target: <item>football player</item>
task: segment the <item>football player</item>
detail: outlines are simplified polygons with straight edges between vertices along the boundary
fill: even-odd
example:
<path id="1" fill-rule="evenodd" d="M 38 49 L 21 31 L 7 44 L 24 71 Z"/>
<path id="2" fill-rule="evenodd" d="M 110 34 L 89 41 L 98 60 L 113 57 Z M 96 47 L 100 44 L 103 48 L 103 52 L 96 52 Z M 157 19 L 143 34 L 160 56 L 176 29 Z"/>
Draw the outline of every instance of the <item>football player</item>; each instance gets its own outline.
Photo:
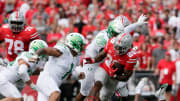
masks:
<path id="1" fill-rule="evenodd" d="M 103 101 L 109 101 L 114 92 L 119 81 L 127 82 L 127 81 L 132 74 L 133 73 L 133 69 L 136 64 L 137 58 L 136 51 L 132 49 L 132 40 L 133 42 L 131 35 L 128 33 L 122 33 L 124 34 L 120 34 L 116 37 L 110 39 L 106 45 L 103 51 L 100 52 L 96 57 L 92 59 L 93 58 L 86 59 L 86 63 L 96 63 L 101 61 L 105 58 L 104 62 L 99 65 L 100 67 L 97 68 L 95 72 L 95 83 L 93 87 L 90 92 L 89 97 L 88 95 L 87 100 L 98 100 L 99 97 L 98 96 L 100 92 L 100 100 Z"/>
<path id="2" fill-rule="evenodd" d="M 139 98 L 142 91 L 144 87 L 148 82 L 148 78 L 144 77 L 145 78 L 142 78 L 136 87 L 136 91 L 135 89 L 136 93 L 135 97 L 134 100 L 135 101 L 139 101 Z M 160 100 L 158 101 L 166 101 L 165 97 L 165 93 L 166 89 L 168 86 L 167 82 L 166 84 L 161 85 L 159 89 L 156 91 L 154 95 Z"/>
<path id="3" fill-rule="evenodd" d="M 37 85 L 41 91 L 38 91 L 38 101 L 58 101 L 58 100 L 60 97 L 61 91 L 59 88 L 59 87 L 65 79 L 66 80 L 73 70 L 73 69 L 77 63 L 76 63 L 79 57 L 79 56 L 83 49 L 85 44 L 84 37 L 79 33 L 71 33 L 66 36 L 65 43 L 58 42 L 54 47 L 43 48 L 37 51 L 35 56 L 38 57 L 43 54 L 48 55 L 49 57 L 49 59 L 46 63 L 44 67 L 44 70 L 41 72 L 39 77 L 37 81 Z"/>
<path id="4" fill-rule="evenodd" d="M 8 24 L 3 24 L 0 29 L 0 42 L 2 42 L 4 41 L 6 45 L 7 57 L 6 56 L 7 62 L 10 62 L 14 60 L 20 52 L 24 51 L 28 51 L 29 44 L 32 40 L 40 38 L 38 33 L 36 29 L 36 28 L 29 26 L 28 27 L 25 23 L 25 19 L 22 13 L 17 11 L 10 14 L 8 21 Z"/>
<path id="5" fill-rule="evenodd" d="M 23 81 L 33 89 L 36 90 L 38 90 L 37 86 L 31 81 L 30 76 L 37 68 L 37 63 L 33 61 L 28 61 L 32 59 L 33 60 L 34 53 L 39 49 L 43 48 L 48 47 L 47 43 L 42 40 L 36 39 L 38 40 L 34 40 L 30 43 L 29 50 L 31 51 L 25 51 L 18 55 L 16 59 L 8 65 L 8 67 L 3 69 L 0 73 L 0 94 L 1 94 L 7 98 L 0 100 L 1 101 L 24 101 L 20 91 L 18 90 L 16 86 L 16 82 L 22 79 Z M 39 62 L 45 58 L 47 57 L 45 55 L 41 55 L 40 57 L 40 61 Z"/>
<path id="6" fill-rule="evenodd" d="M 136 23 L 130 24 L 129 20 L 124 16 L 118 16 L 116 19 L 109 23 L 108 29 L 107 29 L 100 31 L 94 39 L 88 46 L 85 51 L 85 58 L 93 58 L 99 53 L 103 50 L 106 44 L 109 39 L 118 35 L 118 34 L 122 34 L 125 30 L 126 33 L 130 33 L 137 27 L 146 23 L 146 21 L 145 23 L 146 17 L 143 15 L 141 15 Z M 89 94 L 90 90 L 94 83 L 94 73 L 95 69 L 99 66 L 100 63 L 95 63 L 97 64 L 83 64 L 83 71 L 85 72 L 86 76 L 81 82 L 81 86 L 80 91 L 76 98 L 76 101 L 81 101 Z M 121 82 L 119 87 L 124 85 L 126 84 L 124 84 L 122 85 L 122 82 Z"/>

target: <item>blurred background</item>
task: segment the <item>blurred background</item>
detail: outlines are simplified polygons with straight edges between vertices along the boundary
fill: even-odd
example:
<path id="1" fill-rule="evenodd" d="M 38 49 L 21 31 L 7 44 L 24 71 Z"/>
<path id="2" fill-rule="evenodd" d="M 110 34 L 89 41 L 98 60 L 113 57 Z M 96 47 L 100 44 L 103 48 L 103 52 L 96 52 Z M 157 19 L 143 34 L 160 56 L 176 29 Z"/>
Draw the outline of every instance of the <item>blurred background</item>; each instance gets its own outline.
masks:
<path id="1" fill-rule="evenodd" d="M 86 39 L 89 44 L 93 38 L 99 31 L 107 28 L 109 22 L 119 15 L 123 15 L 127 17 L 132 24 L 137 21 L 138 17 L 142 14 L 146 15 L 148 18 L 148 24 L 138 27 L 133 33 L 133 46 L 138 47 L 139 61 L 135 69 L 135 72 L 133 76 L 129 81 L 128 88 L 129 86 L 129 94 L 133 97 L 135 93 L 135 87 L 141 77 L 150 77 L 148 85 L 144 89 L 144 93 L 142 93 L 142 97 L 146 99 L 146 101 L 154 101 L 152 96 L 154 91 L 158 88 L 160 84 L 162 84 L 167 80 L 163 81 L 162 79 L 165 74 L 165 78 L 170 80 L 166 82 L 170 85 L 178 85 L 174 87 L 178 87 L 179 87 L 180 81 L 180 64 L 178 64 L 180 62 L 180 0 L 0 0 L 0 23 L 1 25 L 8 22 L 8 15 L 14 11 L 18 10 L 22 11 L 26 19 L 27 25 L 35 26 L 38 31 L 40 35 L 41 39 L 47 41 L 49 47 L 53 47 L 58 40 L 63 40 L 68 33 L 74 32 L 78 32 L 82 34 Z M 76 95 L 78 91 L 80 85 L 78 81 L 67 81 L 61 86 L 62 92 L 62 97 L 61 101 L 72 101 Z M 169 60 L 177 63 L 175 66 L 176 70 L 172 70 L 167 71 L 157 67 L 163 63 L 158 62 L 162 59 Z M 170 89 L 170 93 L 171 101 L 180 101 L 180 91 L 176 88 L 178 90 L 172 93 L 173 89 Z M 34 92 L 28 89 L 28 86 L 23 92 L 25 96 L 29 97 L 30 101 L 34 101 L 31 95 L 38 96 Z M 0 48 L 0 57 L 3 58 L 6 56 L 5 45 L 1 43 Z M 173 81 L 173 74 L 177 74 L 177 79 Z M 166 75 L 168 71 L 172 71 L 170 74 Z M 155 72 L 159 69 L 160 73 Z"/>

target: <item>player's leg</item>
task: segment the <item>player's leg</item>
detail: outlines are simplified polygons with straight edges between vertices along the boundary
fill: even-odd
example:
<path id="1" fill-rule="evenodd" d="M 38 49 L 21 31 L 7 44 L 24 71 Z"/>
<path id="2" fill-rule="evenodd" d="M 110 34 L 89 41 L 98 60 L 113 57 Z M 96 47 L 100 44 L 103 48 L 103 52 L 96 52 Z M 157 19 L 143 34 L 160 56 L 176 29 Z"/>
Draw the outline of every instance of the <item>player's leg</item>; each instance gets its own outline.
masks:
<path id="1" fill-rule="evenodd" d="M 15 86 L 11 83 L 10 82 L 1 80 L 0 83 L 0 90 L 1 88 L 0 93 L 1 94 L 6 97 L 7 98 L 5 98 L 1 100 L 0 101 L 23 101 L 23 96 L 22 98 L 21 94 Z"/>
<path id="2" fill-rule="evenodd" d="M 160 85 L 162 86 L 157 90 L 155 94 L 157 98 L 161 101 L 166 101 L 166 99 L 165 95 L 166 89 L 168 86 L 168 84 L 162 84 L 164 85 Z"/>
<path id="3" fill-rule="evenodd" d="M 45 96 L 43 93 L 39 92 L 38 93 L 37 101 L 48 101 L 48 96 Z"/>
<path id="4" fill-rule="evenodd" d="M 60 91 L 59 86 L 55 80 L 47 73 L 46 72 L 42 72 L 41 74 L 40 72 L 40 75 L 37 81 L 37 86 L 39 87 L 40 91 L 37 93 L 43 94 L 39 96 L 38 94 L 38 101 L 42 101 L 41 99 L 46 99 L 44 100 L 43 101 L 58 101 L 58 100 L 60 97 Z"/>
<path id="5" fill-rule="evenodd" d="M 83 101 L 84 100 L 86 96 L 82 95 L 80 91 L 76 97 L 75 101 Z"/>
<path id="6" fill-rule="evenodd" d="M 100 67 L 98 67 L 95 72 L 94 79 L 95 77 L 95 81 L 94 85 L 91 90 L 89 95 L 86 100 L 89 101 L 90 99 L 94 101 L 94 100 L 97 101 L 99 97 L 100 96 L 98 96 L 101 89 L 105 82 L 106 82 L 108 75 L 104 69 Z"/>
<path id="7" fill-rule="evenodd" d="M 147 83 L 148 82 L 148 78 L 142 78 L 136 87 L 136 93 L 134 101 L 139 101 L 139 97 L 143 88 Z"/>
<path id="8" fill-rule="evenodd" d="M 49 101 L 59 101 L 60 97 L 60 92 L 59 91 L 56 91 L 52 92 L 48 100 Z"/>
<path id="9" fill-rule="evenodd" d="M 118 99 L 123 99 L 123 101 L 126 101 L 128 95 L 127 82 L 118 82 L 115 93 L 115 95 L 117 98 Z"/>
<path id="10" fill-rule="evenodd" d="M 100 92 L 100 95 L 99 96 L 101 101 L 110 101 L 116 89 L 118 82 L 117 80 L 113 79 L 112 79 L 108 76 L 106 79 L 106 81 L 103 86 Z"/>
<path id="11" fill-rule="evenodd" d="M 81 83 L 80 91 L 78 95 L 76 97 L 76 101 L 83 101 L 86 96 L 88 96 L 89 93 L 94 83 L 94 67 L 93 69 L 92 65 L 86 64 L 83 66 L 83 70 L 85 73 L 85 79 L 81 80 L 80 84 Z"/>

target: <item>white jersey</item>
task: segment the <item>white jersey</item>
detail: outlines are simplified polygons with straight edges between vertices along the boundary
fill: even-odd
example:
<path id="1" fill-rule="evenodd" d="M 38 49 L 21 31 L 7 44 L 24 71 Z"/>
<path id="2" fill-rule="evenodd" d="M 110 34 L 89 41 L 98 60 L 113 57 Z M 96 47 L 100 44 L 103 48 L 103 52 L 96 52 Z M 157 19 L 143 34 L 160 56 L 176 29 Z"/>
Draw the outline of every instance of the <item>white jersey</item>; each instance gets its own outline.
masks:
<path id="1" fill-rule="evenodd" d="M 0 72 L 0 76 L 4 76 L 6 79 L 7 80 L 13 83 L 14 83 L 19 80 L 20 80 L 20 78 L 18 74 L 19 66 L 18 60 L 19 61 L 21 59 L 23 59 L 25 61 L 27 61 L 25 62 L 29 65 L 28 72 L 30 76 L 36 69 L 36 63 L 33 63 L 28 61 L 30 57 L 31 58 L 32 56 L 33 55 L 28 52 L 22 52 L 22 53 L 18 55 L 18 56 L 14 61 L 9 63 L 7 67 L 7 68 Z"/>
<path id="2" fill-rule="evenodd" d="M 109 40 L 107 30 L 103 30 L 99 32 L 93 40 L 87 47 L 85 51 L 85 57 L 89 57 L 94 58 L 105 46 L 108 40 Z"/>
<path id="3" fill-rule="evenodd" d="M 103 49 L 104 49 L 105 46 L 109 39 L 107 29 L 100 31 L 90 44 L 88 45 L 85 51 L 85 57 L 89 57 L 93 58 Z M 133 24 L 128 25 L 130 26 L 125 27 L 124 31 L 125 33 L 129 33 L 133 31 L 138 25 L 135 23 Z"/>
<path id="4" fill-rule="evenodd" d="M 66 79 L 67 77 L 73 70 L 74 65 L 76 64 L 74 60 L 78 58 L 74 57 L 73 56 L 71 53 L 69 48 L 65 45 L 60 42 L 59 42 L 53 47 L 55 48 L 62 52 L 62 55 L 59 57 L 49 56 L 49 59 L 45 65 L 43 73 L 44 72 L 45 72 L 49 74 L 59 85 L 60 81 Z"/>

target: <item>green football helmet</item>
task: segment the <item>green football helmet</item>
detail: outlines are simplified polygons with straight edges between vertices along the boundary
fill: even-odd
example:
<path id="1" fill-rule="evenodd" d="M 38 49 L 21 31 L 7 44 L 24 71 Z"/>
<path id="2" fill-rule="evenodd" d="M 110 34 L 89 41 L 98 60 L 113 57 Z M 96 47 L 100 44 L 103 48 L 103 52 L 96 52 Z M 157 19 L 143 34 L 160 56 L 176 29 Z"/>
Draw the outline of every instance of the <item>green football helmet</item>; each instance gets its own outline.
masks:
<path id="1" fill-rule="evenodd" d="M 47 43 L 45 41 L 38 39 L 36 40 L 34 40 L 30 43 L 29 48 L 29 53 L 34 54 L 35 54 L 36 51 L 42 48 L 48 47 Z M 45 57 L 45 55 L 42 55 L 41 58 Z"/>
<path id="2" fill-rule="evenodd" d="M 124 26 L 122 25 L 123 24 L 118 21 L 118 20 L 114 20 L 110 22 L 108 28 L 108 37 L 110 38 L 118 35 L 124 32 Z"/>
<path id="3" fill-rule="evenodd" d="M 79 33 L 71 33 L 67 35 L 65 40 L 65 44 L 71 48 L 76 52 L 79 54 L 81 53 L 84 48 L 85 42 L 85 40 L 83 36 Z"/>

